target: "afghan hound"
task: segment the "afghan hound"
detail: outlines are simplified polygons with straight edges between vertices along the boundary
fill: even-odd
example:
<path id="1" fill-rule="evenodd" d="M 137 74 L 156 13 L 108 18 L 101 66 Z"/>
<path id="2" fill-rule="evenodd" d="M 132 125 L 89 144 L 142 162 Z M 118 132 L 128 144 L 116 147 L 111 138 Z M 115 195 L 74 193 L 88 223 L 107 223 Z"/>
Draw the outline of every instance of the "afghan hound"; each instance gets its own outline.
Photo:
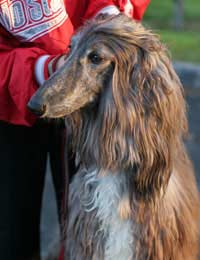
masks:
<path id="1" fill-rule="evenodd" d="M 45 117 L 55 118 L 65 116 L 67 126 L 71 126 L 73 135 L 73 145 L 77 163 L 79 167 L 69 187 L 69 210 L 65 258 L 69 260 L 197 260 L 198 242 L 199 199 L 192 166 L 184 146 L 183 139 L 187 131 L 186 108 L 182 86 L 172 66 L 168 53 L 157 36 L 140 24 L 121 14 L 113 17 L 101 18 L 88 22 L 72 39 L 70 53 L 63 67 L 50 78 L 36 93 L 28 104 L 29 108 Z"/>

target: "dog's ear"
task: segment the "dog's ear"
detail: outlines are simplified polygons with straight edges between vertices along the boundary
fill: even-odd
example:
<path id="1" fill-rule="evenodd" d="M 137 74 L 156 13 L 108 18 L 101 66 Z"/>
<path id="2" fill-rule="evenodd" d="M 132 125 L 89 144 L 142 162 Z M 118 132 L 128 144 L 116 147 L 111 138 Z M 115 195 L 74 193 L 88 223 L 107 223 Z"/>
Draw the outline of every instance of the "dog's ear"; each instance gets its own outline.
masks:
<path id="1" fill-rule="evenodd" d="M 133 183 L 136 194 L 142 198 L 153 198 L 155 194 L 164 190 L 167 185 L 170 175 L 172 171 L 177 152 L 182 144 L 180 140 L 187 129 L 186 113 L 182 87 L 169 59 L 163 49 L 156 50 L 153 46 L 154 42 L 152 37 L 151 44 L 146 45 L 146 48 L 135 46 L 132 52 L 132 56 L 127 51 L 128 57 L 124 52 L 116 63 L 112 81 L 112 102 L 108 103 L 107 116 L 107 129 L 112 132 L 114 140 L 110 139 L 109 144 L 113 144 L 114 157 L 118 163 L 118 167 L 133 169 Z"/>
<path id="2" fill-rule="evenodd" d="M 174 169 L 175 162 L 178 152 L 182 150 L 182 144 L 181 139 L 187 130 L 186 112 L 182 86 L 174 70 L 170 61 L 163 50 L 151 52 L 144 50 L 141 55 L 140 63 L 136 65 L 136 70 L 133 69 L 131 77 L 133 89 L 136 119 L 136 123 L 133 129 L 133 138 L 138 150 L 139 161 L 137 174 L 134 181 L 137 194 L 146 197 L 150 196 L 165 190 L 171 173 Z"/>

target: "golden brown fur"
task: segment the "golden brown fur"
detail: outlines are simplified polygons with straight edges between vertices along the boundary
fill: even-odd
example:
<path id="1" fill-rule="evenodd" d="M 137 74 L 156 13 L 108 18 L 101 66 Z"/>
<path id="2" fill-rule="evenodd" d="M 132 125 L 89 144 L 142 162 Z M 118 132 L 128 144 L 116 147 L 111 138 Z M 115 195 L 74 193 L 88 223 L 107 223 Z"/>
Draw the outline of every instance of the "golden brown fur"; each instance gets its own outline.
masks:
<path id="1" fill-rule="evenodd" d="M 199 225 L 199 198 L 192 167 L 187 155 L 183 142 L 184 136 L 187 132 L 187 124 L 185 103 L 181 84 L 173 68 L 165 48 L 160 42 L 159 38 L 141 25 L 122 15 L 105 19 L 98 19 L 87 24 L 73 39 L 72 50 L 63 68 L 54 75 L 36 94 L 29 105 L 33 109 L 36 102 L 46 107 L 45 117 L 57 117 L 69 115 L 70 123 L 73 129 L 74 149 L 83 168 L 95 167 L 101 176 L 102 170 L 106 176 L 107 172 L 126 174 L 127 192 L 123 193 L 117 207 L 118 215 L 122 221 L 128 219 L 132 220 L 135 231 L 133 235 L 134 239 L 132 259 L 137 260 L 197 260 Z M 96 238 L 97 226 L 90 227 L 87 234 L 88 223 L 97 221 L 94 213 L 87 213 L 80 207 L 78 214 L 73 208 L 73 204 L 82 202 L 77 200 L 80 195 L 77 190 L 82 182 L 77 178 L 75 184 L 71 186 L 70 209 L 74 213 L 70 215 L 72 219 L 68 229 L 70 239 L 75 241 L 70 244 L 73 251 L 68 259 L 97 259 L 106 259 L 104 255 L 104 244 L 102 237 Z M 88 250 L 88 237 L 94 239 L 93 243 Z M 78 230 L 75 234 L 70 230 L 75 229 L 75 225 Z M 81 231 L 87 233 L 83 240 Z M 100 244 L 98 250 L 94 241 Z"/>

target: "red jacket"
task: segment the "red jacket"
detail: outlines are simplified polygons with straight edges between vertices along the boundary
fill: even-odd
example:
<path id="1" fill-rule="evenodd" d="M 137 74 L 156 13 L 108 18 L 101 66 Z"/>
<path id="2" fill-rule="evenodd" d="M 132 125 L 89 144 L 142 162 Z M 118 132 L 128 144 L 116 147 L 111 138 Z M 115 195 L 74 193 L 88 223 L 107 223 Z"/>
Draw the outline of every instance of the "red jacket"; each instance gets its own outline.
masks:
<path id="1" fill-rule="evenodd" d="M 39 58 L 44 55 L 57 55 L 67 51 L 67 46 L 74 31 L 86 20 L 94 16 L 104 8 L 110 6 L 116 6 L 122 12 L 124 12 L 136 19 L 140 20 L 150 0 L 58 0 L 33 0 L 29 1 L 21 0 L 5 0 L 0 2 L 0 120 L 14 124 L 30 126 L 34 123 L 36 119 L 34 115 L 26 109 L 26 105 L 31 97 L 38 87 L 35 75 L 35 65 Z"/>

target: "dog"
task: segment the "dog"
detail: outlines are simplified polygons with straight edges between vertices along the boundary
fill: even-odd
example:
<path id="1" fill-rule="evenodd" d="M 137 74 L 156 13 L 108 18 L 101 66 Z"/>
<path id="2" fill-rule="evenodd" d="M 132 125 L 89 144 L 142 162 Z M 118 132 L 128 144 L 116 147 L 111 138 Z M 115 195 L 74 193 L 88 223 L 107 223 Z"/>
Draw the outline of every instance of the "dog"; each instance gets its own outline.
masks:
<path id="1" fill-rule="evenodd" d="M 65 117 L 67 126 L 71 127 L 73 135 L 73 145 L 77 163 L 79 167 L 69 187 L 69 213 L 66 231 L 67 235 L 65 256 L 67 260 L 193 260 L 198 258 L 199 218 L 199 197 L 192 166 L 187 154 L 183 141 L 188 129 L 187 125 L 186 108 L 183 90 L 180 81 L 173 68 L 167 50 L 155 34 L 130 18 L 121 14 L 104 18 L 97 18 L 89 22 L 72 38 L 69 55 L 63 67 L 59 70 L 37 91 L 28 104 L 29 109 L 42 116 L 52 118 Z"/>

